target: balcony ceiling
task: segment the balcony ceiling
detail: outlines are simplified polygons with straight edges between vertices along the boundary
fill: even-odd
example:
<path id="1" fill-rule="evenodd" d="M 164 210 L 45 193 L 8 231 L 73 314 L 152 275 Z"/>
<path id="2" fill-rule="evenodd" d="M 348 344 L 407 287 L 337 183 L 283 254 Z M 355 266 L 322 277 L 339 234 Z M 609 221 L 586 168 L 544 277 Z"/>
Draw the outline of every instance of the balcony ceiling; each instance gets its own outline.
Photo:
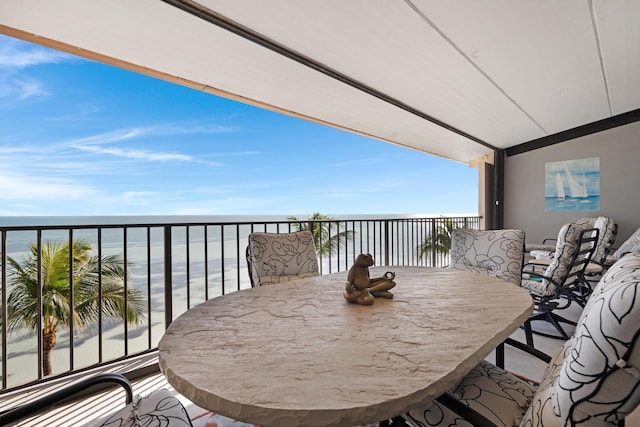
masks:
<path id="1" fill-rule="evenodd" d="M 640 2 L 633 0 L 534 1 L 348 0 L 299 1 L 293 0 L 200 0 L 196 2 L 177 0 L 58 0 L 54 1 L 24 0 L 0 2 L 0 32 L 231 98 L 330 125 L 461 162 L 469 162 L 491 153 L 494 148 L 506 148 L 640 108 Z"/>

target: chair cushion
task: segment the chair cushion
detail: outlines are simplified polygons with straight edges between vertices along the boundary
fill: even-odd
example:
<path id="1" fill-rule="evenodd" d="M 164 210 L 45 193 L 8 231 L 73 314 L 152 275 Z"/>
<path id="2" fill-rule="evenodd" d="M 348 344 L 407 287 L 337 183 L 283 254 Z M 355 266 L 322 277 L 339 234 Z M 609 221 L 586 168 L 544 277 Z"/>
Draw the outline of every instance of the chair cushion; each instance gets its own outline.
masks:
<path id="1" fill-rule="evenodd" d="M 551 249 L 536 249 L 529 251 L 529 255 L 533 258 L 552 258 L 555 252 L 555 246 Z"/>
<path id="2" fill-rule="evenodd" d="M 554 411 L 552 402 L 554 390 L 564 363 L 568 355 L 572 349 L 573 340 L 569 339 L 564 343 L 562 347 L 548 364 L 540 384 L 535 395 L 531 401 L 529 406 L 520 424 L 513 424 L 517 425 L 531 427 L 538 427 L 563 426 Z"/>
<path id="3" fill-rule="evenodd" d="M 640 346 L 637 341 L 640 330 L 640 254 L 632 254 L 623 258 L 610 268 L 592 294 L 577 325 L 571 350 L 564 362 L 555 388 L 554 409 L 557 415 L 563 420 L 569 420 L 580 425 L 614 425 L 632 411 L 640 402 L 640 378 L 634 375 L 640 368 Z M 620 368 L 617 364 L 623 358 L 632 368 L 628 370 Z"/>
<path id="4" fill-rule="evenodd" d="M 631 253 L 640 250 L 640 227 L 613 253 L 613 258 L 619 259 L 627 253 Z"/>
<path id="5" fill-rule="evenodd" d="M 451 243 L 451 261 L 449 268 L 478 272 L 520 285 L 524 240 L 524 231 L 517 229 L 487 230 L 457 229 L 452 232 Z"/>
<path id="6" fill-rule="evenodd" d="M 114 414 L 89 425 L 92 427 L 124 427 L 147 426 L 186 427 L 191 427 L 192 425 L 185 409 L 178 399 L 170 392 L 165 389 L 160 389 L 144 397 L 137 396 L 132 403 Z"/>
<path id="7" fill-rule="evenodd" d="M 586 229 L 592 228 L 589 222 L 585 222 L 581 224 L 575 223 L 564 224 L 561 228 L 558 235 L 554 258 L 548 266 L 543 274 L 544 278 L 540 281 L 532 280 L 522 280 L 521 286 L 525 288 L 535 295 L 544 296 L 550 296 L 555 294 L 557 290 L 556 283 L 562 283 L 563 278 L 568 274 L 571 267 L 571 261 L 573 256 L 578 249 L 578 241 L 580 233 Z"/>
<path id="8" fill-rule="evenodd" d="M 256 286 L 268 284 L 273 284 L 291 280 L 293 278 L 315 276 L 319 275 L 318 262 L 313 237 L 310 231 L 301 231 L 290 233 L 253 233 L 249 235 L 249 246 L 252 277 Z"/>
<path id="9" fill-rule="evenodd" d="M 480 413 L 500 427 L 512 427 L 515 420 L 521 419 L 535 393 L 536 387 L 486 361 L 482 362 L 466 375 L 455 390 L 449 394 L 456 399 Z M 412 425 L 419 426 L 472 426 L 472 425 L 438 402 L 434 401 L 426 407 L 414 409 L 403 415 Z"/>
<path id="10" fill-rule="evenodd" d="M 616 229 L 615 223 L 611 217 L 604 216 L 598 217 L 588 217 L 577 219 L 576 224 L 584 225 L 587 228 L 595 228 L 599 230 L 599 237 L 593 254 L 592 259 L 598 262 L 604 262 L 607 254 L 615 239 Z M 543 244 L 527 244 L 526 249 L 532 257 L 536 258 L 541 257 L 553 257 L 557 247 Z"/>
<path id="11" fill-rule="evenodd" d="M 615 224 L 612 218 L 604 216 L 599 216 L 594 222 L 593 227 L 599 230 L 598 243 L 597 241 L 596 247 L 592 256 L 592 259 L 597 262 L 604 262 L 607 254 L 615 239 L 615 235 L 616 231 Z"/>
<path id="12" fill-rule="evenodd" d="M 539 251 L 545 254 L 547 254 L 546 256 L 552 255 L 555 250 L 555 244 L 541 244 L 527 243 L 525 247 L 525 251 L 531 253 L 535 251 Z"/>

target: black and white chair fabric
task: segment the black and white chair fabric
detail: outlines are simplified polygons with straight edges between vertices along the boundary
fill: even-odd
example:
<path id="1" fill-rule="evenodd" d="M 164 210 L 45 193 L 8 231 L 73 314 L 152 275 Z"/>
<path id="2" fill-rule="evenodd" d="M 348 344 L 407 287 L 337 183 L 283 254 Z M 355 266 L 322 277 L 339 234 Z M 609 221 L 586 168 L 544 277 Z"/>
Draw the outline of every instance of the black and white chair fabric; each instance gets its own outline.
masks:
<path id="1" fill-rule="evenodd" d="M 461 229 L 454 229 L 451 234 L 451 247 L 449 268 L 476 272 L 486 274 L 515 284 L 520 285 L 522 274 L 524 239 L 524 231 L 517 229 L 485 230 Z"/>
<path id="2" fill-rule="evenodd" d="M 610 255 L 605 259 L 605 265 L 612 265 L 625 255 L 631 253 L 640 252 L 640 228 L 638 228 L 631 236 Z"/>
<path id="3" fill-rule="evenodd" d="M 181 403 L 172 393 L 165 389 L 161 389 L 153 392 L 146 396 L 136 396 L 132 402 L 121 410 L 94 423 L 90 424 L 86 427 L 126 427 L 149 426 L 184 427 L 191 427 L 192 424 L 184 407 Z"/>
<path id="4" fill-rule="evenodd" d="M 522 278 L 523 257 L 525 234 L 523 230 L 517 229 L 479 230 L 461 228 L 453 230 L 451 234 L 450 269 L 469 271 L 494 277 L 514 284 L 519 286 Z M 498 366 L 504 367 L 504 346 L 500 345 L 496 350 L 496 362 Z M 533 344 L 531 324 L 528 320 L 524 325 L 526 339 L 528 343 Z"/>
<path id="5" fill-rule="evenodd" d="M 259 232 L 251 233 L 248 238 L 248 246 L 246 250 L 247 263 L 252 287 L 286 282 L 293 279 L 319 275 L 318 261 L 313 236 L 309 230 L 289 233 L 267 233 Z"/>
<path id="6" fill-rule="evenodd" d="M 602 427 L 622 425 L 624 418 L 634 410 L 640 402 L 640 254 L 631 254 L 622 259 L 609 269 L 596 287 L 577 323 L 577 327 L 573 335 L 550 361 L 540 383 L 535 385 L 484 361 L 467 375 L 453 391 L 426 407 L 413 409 L 403 416 L 413 426 L 442 426 L 471 427 L 475 426 L 528 427 Z"/>
<path id="7" fill-rule="evenodd" d="M 524 265 L 521 286 L 528 290 L 536 303 L 534 312 L 529 321 L 543 320 L 551 323 L 557 331 L 558 335 L 548 334 L 533 330 L 538 334 L 554 338 L 568 339 L 568 335 L 559 323 L 575 324 L 576 323 L 559 315 L 556 311 L 566 309 L 573 301 L 584 307 L 590 288 L 586 285 L 585 272 L 597 244 L 599 231 L 586 224 L 569 223 L 564 225 L 559 232 L 553 258 L 548 265 L 543 265 L 544 272 L 539 272 L 541 265 L 532 261 Z"/>
<path id="8" fill-rule="evenodd" d="M 617 225 L 611 217 L 603 216 L 597 217 L 588 217 L 582 218 L 574 223 L 584 225 L 590 228 L 595 228 L 599 230 L 599 238 L 591 261 L 593 265 L 589 266 L 588 271 L 592 274 L 602 272 L 605 261 L 612 249 L 617 235 Z M 556 245 L 526 245 L 529 249 L 529 255 L 534 258 L 553 258 L 558 240 L 552 239 L 544 239 L 548 241 L 555 240 Z"/>

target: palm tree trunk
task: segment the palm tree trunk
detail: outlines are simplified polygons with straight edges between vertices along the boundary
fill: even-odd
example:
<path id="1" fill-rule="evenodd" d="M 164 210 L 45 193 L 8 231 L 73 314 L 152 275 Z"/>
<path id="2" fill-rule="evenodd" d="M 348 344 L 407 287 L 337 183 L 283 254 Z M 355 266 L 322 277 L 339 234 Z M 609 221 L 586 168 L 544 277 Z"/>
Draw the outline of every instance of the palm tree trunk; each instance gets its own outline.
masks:
<path id="1" fill-rule="evenodd" d="M 51 363 L 51 356 L 52 350 L 56 344 L 56 334 L 55 330 L 51 332 L 43 332 L 43 341 L 42 345 L 43 355 L 42 364 L 43 372 L 43 376 L 51 375 L 52 370 Z"/>

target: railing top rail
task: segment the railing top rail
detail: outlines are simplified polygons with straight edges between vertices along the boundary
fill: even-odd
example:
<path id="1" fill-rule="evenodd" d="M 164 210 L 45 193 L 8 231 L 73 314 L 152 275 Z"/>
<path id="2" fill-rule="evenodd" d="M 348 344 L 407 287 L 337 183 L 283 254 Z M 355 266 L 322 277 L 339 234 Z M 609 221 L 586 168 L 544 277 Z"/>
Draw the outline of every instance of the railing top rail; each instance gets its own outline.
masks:
<path id="1" fill-rule="evenodd" d="M 335 217 L 331 219 L 324 219 L 270 220 L 262 221 L 258 220 L 236 221 L 191 221 L 169 222 L 164 221 L 154 222 L 144 222 L 140 223 L 132 222 L 108 223 L 70 224 L 25 225 L 0 225 L 0 231 L 23 231 L 46 230 L 89 229 L 94 229 L 99 228 L 103 229 L 116 228 L 144 228 L 163 227 L 167 226 L 174 227 L 199 226 L 243 225 L 248 226 L 259 224 L 271 225 L 284 224 L 295 224 L 313 222 L 321 223 L 379 221 L 396 221 L 437 220 L 448 219 L 481 218 L 480 216 L 474 215 L 466 216 L 441 216 L 435 217 L 431 216 L 417 217 L 385 217 L 363 218 L 343 218 Z"/>

